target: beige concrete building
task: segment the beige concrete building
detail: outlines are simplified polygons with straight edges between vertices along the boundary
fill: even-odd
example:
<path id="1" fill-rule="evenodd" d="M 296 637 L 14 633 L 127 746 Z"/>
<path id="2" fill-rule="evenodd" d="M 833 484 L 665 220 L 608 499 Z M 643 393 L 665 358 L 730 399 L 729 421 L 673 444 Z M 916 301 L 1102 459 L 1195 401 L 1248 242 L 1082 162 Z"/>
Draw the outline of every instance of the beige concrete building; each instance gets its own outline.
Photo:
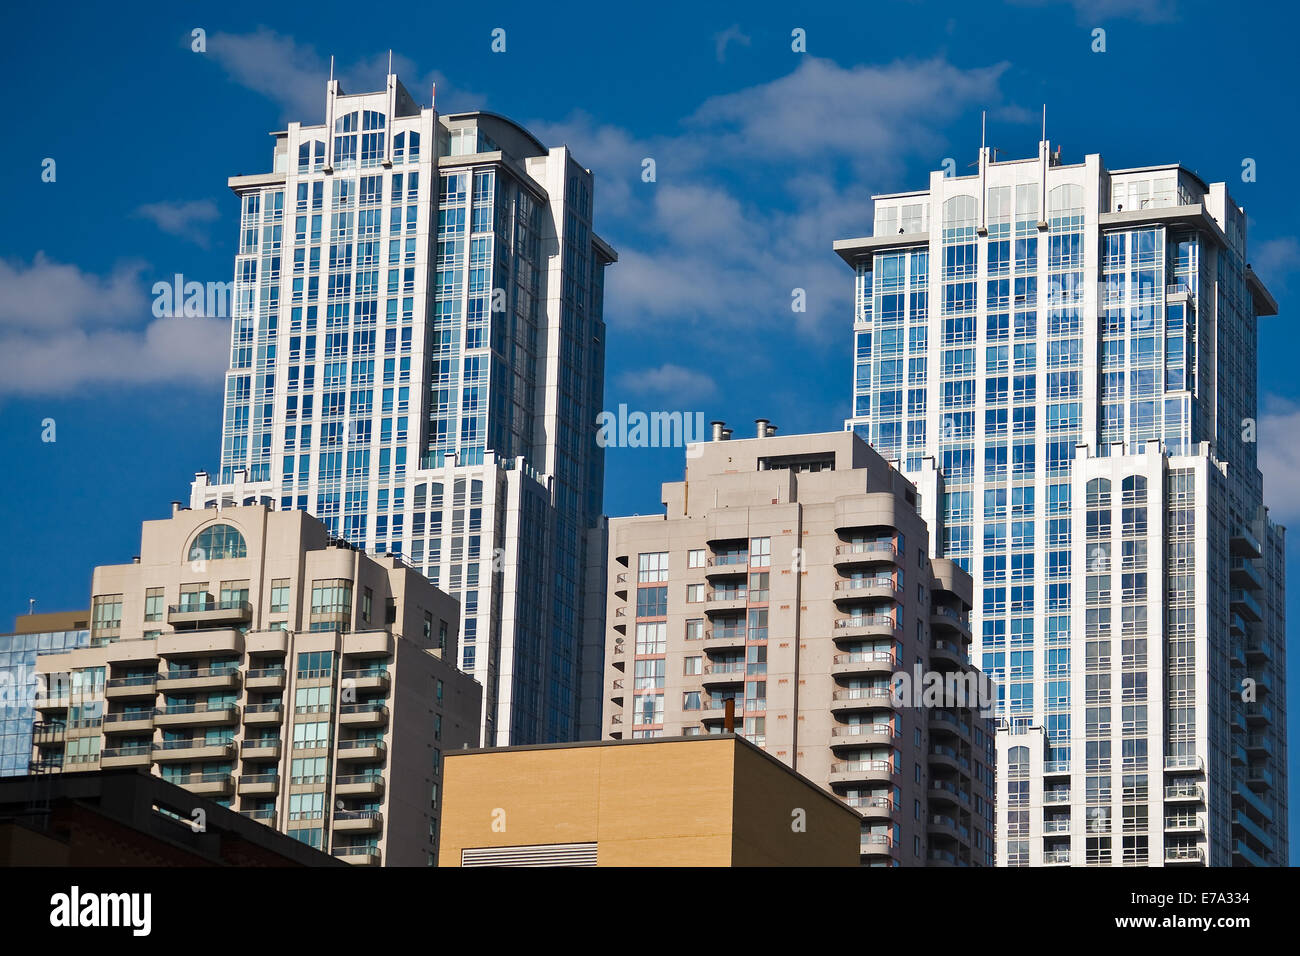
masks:
<path id="1" fill-rule="evenodd" d="M 442 825 L 440 865 L 450 866 L 856 866 L 861 816 L 802 776 L 734 734 L 707 737 L 528 746 L 450 753 L 445 763 L 446 789 Z"/>
<path id="2" fill-rule="evenodd" d="M 991 865 L 994 729 L 979 707 L 980 676 L 968 662 L 971 578 L 951 561 L 930 558 L 932 543 L 918 509 L 917 488 L 851 432 L 776 437 L 774 428 L 760 419 L 755 439 L 731 440 L 722 423 L 715 423 L 712 441 L 688 446 L 685 480 L 662 485 L 666 515 L 610 519 L 604 737 L 621 740 L 720 731 L 731 700 L 738 732 L 776 758 L 829 790 L 863 813 L 861 852 L 867 865 Z M 946 693 L 918 696 L 927 681 L 939 681 Z"/>
<path id="3" fill-rule="evenodd" d="M 373 865 L 430 865 L 435 862 L 441 754 L 479 743 L 481 688 L 455 667 L 458 603 L 396 557 L 377 558 L 329 537 L 323 524 L 301 511 L 275 511 L 256 505 L 192 511 L 174 505 L 172 518 L 143 524 L 141 553 L 132 564 L 96 567 L 93 577 L 90 647 L 38 657 L 34 758 L 47 770 L 64 772 L 125 767 L 143 768 L 349 862 Z"/>

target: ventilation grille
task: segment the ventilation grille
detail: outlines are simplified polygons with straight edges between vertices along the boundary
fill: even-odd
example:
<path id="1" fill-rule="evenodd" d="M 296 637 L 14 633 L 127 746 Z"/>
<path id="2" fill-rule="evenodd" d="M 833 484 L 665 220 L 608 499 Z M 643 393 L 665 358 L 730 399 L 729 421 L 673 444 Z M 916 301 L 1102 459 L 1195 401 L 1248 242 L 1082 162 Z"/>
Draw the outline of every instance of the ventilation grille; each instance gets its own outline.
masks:
<path id="1" fill-rule="evenodd" d="M 516 867 L 593 867 L 597 865 L 597 843 L 577 843 L 486 848 L 463 849 L 461 855 L 461 867 L 511 866 Z"/>

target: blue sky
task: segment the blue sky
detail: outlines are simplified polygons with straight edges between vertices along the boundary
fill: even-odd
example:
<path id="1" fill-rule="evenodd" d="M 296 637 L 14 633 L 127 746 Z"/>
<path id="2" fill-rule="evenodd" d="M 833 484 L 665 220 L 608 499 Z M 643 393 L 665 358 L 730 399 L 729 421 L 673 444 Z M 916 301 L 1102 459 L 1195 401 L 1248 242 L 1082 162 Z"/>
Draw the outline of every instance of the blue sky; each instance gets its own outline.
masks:
<path id="1" fill-rule="evenodd" d="M 321 122 L 329 55 L 346 90 L 380 89 L 390 46 L 404 83 L 424 103 L 435 81 L 442 112 L 486 107 L 522 122 L 547 143 L 567 143 L 596 175 L 596 228 L 622 255 L 608 276 L 607 407 L 701 411 L 747 433 L 755 416 L 771 417 L 786 432 L 838 429 L 850 406 L 851 273 L 830 251 L 831 240 L 870 232 L 870 193 L 916 189 L 950 156 L 961 170 L 978 155 L 981 109 L 989 110 L 989 139 L 1006 157 L 1035 155 L 1041 104 L 1048 104 L 1048 133 L 1070 163 L 1097 151 L 1111 168 L 1179 161 L 1229 189 L 1250 215 L 1251 262 L 1279 300 L 1282 315 L 1264 320 L 1260 335 L 1261 451 L 1267 499 L 1279 521 L 1300 518 L 1300 378 L 1294 374 L 1292 305 L 1300 291 L 1297 191 L 1286 186 L 1300 136 L 1277 112 L 1293 95 L 1296 11 L 1169 1 L 1019 2 L 1001 3 L 748 4 L 726 13 L 695 4 L 599 5 L 543 15 L 536 4 L 468 11 L 416 4 L 381 14 L 350 4 L 172 4 L 31 6 L 6 11 L 0 24 L 0 72 L 12 103 L 0 168 L 7 200 L 0 246 L 0 488 L 11 545 L 0 558 L 0 628 L 35 596 L 39 611 L 86 605 L 92 565 L 128 561 L 138 549 L 140 520 L 164 516 L 172 499 L 186 500 L 193 471 L 216 467 L 227 322 L 153 319 L 150 288 L 175 273 L 204 282 L 231 279 L 237 208 L 225 178 L 270 169 L 271 132 L 291 120 Z M 658 483 L 681 476 L 681 450 L 610 450 L 605 509 L 612 514 L 659 511 Z M 791 289 L 806 289 L 807 312 L 791 313 Z M 1241 182 L 1242 159 L 1255 159 L 1257 182 Z M 656 183 L 641 182 L 643 158 L 655 159 Z M 506 30 L 506 52 L 491 52 L 493 28 Z M 793 29 L 806 31 L 807 53 L 791 51 Z M 191 51 L 192 29 L 206 30 L 206 52 Z M 57 441 L 41 442 L 44 419 L 55 419 Z M 44 159 L 55 159 L 55 182 L 41 181 Z M 1293 587 L 1289 617 L 1300 619 L 1300 587 Z M 1095 28 L 1105 31 L 1105 53 L 1092 52 Z"/>

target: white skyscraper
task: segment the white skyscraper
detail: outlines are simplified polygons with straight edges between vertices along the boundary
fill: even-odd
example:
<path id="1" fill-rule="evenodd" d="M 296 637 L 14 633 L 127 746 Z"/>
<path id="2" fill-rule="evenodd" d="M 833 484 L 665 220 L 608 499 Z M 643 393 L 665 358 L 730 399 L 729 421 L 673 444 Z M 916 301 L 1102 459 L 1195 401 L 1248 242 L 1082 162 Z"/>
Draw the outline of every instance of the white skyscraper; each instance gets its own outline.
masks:
<path id="1" fill-rule="evenodd" d="M 195 508 L 256 502 L 311 512 L 336 535 L 374 552 L 399 555 L 462 602 L 461 666 L 484 685 L 484 744 L 521 744 L 598 736 L 604 573 L 594 574 L 598 595 L 584 595 L 589 568 L 603 568 L 602 496 L 603 455 L 594 438 L 604 376 L 603 271 L 617 256 L 591 229 L 592 177 L 563 146 L 549 149 L 517 124 L 486 111 L 442 116 L 416 102 L 392 73 L 383 91 L 346 96 L 333 79 L 327 87 L 325 124 L 276 132 L 272 171 L 229 179 L 242 207 L 220 474 L 198 473 L 191 495 Z M 583 681 L 591 682 L 589 713 L 578 714 Z"/>
<path id="2" fill-rule="evenodd" d="M 935 554 L 954 559 L 975 578 L 973 661 L 999 685 L 997 856 L 1001 865 L 1284 865 L 1287 860 L 1285 725 L 1284 531 L 1268 519 L 1255 457 L 1257 321 L 1277 306 L 1246 260 L 1246 217 L 1221 183 L 1209 184 L 1178 164 L 1108 171 L 1097 154 L 1067 165 L 1045 140 L 1036 159 L 994 162 L 982 148 L 976 175 L 948 177 L 933 171 L 926 191 L 876 196 L 873 236 L 836 242 L 836 251 L 856 270 L 854 428 L 917 482 Z"/>

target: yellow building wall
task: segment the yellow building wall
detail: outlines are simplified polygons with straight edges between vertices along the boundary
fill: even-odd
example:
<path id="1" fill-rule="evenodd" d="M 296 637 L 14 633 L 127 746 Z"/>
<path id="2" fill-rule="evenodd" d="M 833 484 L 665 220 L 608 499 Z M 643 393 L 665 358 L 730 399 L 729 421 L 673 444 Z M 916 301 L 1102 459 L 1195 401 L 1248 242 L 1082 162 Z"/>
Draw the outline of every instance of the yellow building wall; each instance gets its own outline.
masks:
<path id="1" fill-rule="evenodd" d="M 459 867 L 462 849 L 595 842 L 599 866 L 729 866 L 744 861 L 746 865 L 837 865 L 841 859 L 857 864 L 858 815 L 758 753 L 737 753 L 746 746 L 731 738 L 723 738 L 454 754 L 445 756 L 439 865 Z M 794 806 L 806 807 L 810 821 L 807 833 L 793 833 L 789 813 Z M 741 796 L 742 816 L 752 817 L 735 824 L 738 773 L 747 793 Z"/>

